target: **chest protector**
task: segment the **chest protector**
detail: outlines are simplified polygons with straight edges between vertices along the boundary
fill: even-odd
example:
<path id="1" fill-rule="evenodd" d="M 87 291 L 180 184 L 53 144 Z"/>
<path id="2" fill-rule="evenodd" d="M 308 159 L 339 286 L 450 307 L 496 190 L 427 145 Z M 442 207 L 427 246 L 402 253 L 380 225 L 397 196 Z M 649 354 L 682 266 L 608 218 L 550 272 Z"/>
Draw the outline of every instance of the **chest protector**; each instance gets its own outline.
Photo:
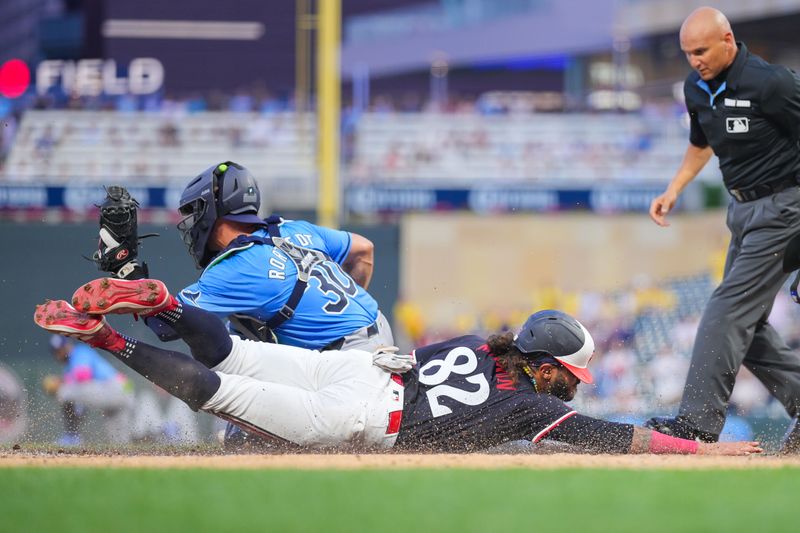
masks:
<path id="1" fill-rule="evenodd" d="M 271 317 L 264 321 L 258 320 L 253 317 L 241 314 L 230 315 L 231 322 L 237 331 L 247 338 L 267 342 L 275 342 L 275 337 L 273 331 L 286 321 L 292 318 L 299 303 L 307 287 L 311 272 L 316 265 L 332 260 L 327 253 L 293 244 L 280 235 L 279 225 L 282 221 L 281 217 L 274 215 L 265 220 L 269 236 L 241 235 L 232 241 L 217 257 L 221 259 L 229 252 L 250 244 L 267 245 L 273 246 L 279 249 L 295 264 L 297 271 L 297 276 L 292 292 L 280 310 Z"/>

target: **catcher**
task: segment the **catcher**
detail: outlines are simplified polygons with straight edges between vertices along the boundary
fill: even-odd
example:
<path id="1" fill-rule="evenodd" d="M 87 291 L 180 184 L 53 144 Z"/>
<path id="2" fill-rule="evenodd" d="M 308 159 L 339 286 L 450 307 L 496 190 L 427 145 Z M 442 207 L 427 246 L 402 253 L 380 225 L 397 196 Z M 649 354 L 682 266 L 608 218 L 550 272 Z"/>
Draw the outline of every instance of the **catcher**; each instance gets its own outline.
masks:
<path id="1" fill-rule="evenodd" d="M 241 337 L 314 349 L 360 348 L 368 351 L 394 343 L 390 326 L 367 289 L 372 276 L 374 256 L 372 243 L 361 235 L 325 228 L 303 221 L 285 221 L 278 216 L 260 219 L 261 195 L 256 181 L 246 168 L 230 161 L 207 168 L 187 185 L 180 199 L 181 222 L 177 226 L 197 267 L 202 270 L 199 280 L 175 295 L 181 303 L 203 308 L 230 322 L 231 329 Z M 99 269 L 121 279 L 139 279 L 148 276 L 147 264 L 138 262 L 137 203 L 123 187 L 109 187 L 107 197 L 101 206 L 99 246 L 93 257 Z M 178 336 L 169 324 L 157 319 L 145 321 L 164 341 Z M 236 447 L 246 441 L 246 436 L 229 427 L 225 443 Z"/>
<path id="2" fill-rule="evenodd" d="M 587 451 L 613 453 L 666 453 L 744 455 L 762 452 L 757 442 L 704 443 L 676 438 L 627 424 L 608 422 L 581 415 L 562 402 L 572 400 L 579 382 L 593 381 L 587 366 L 595 350 L 591 335 L 576 319 L 555 310 L 531 314 L 518 335 L 495 335 L 486 340 L 469 335 L 418 349 L 409 356 L 387 351 L 335 350 L 319 351 L 241 339 L 230 334 L 213 313 L 179 302 L 160 281 L 147 279 L 133 281 L 105 278 L 89 282 L 76 291 L 71 301 L 49 301 L 37 307 L 33 320 L 44 329 L 77 338 L 108 352 L 194 409 L 209 412 L 265 437 L 307 448 L 389 449 L 469 452 L 520 439 L 535 441 L 545 438 L 578 446 Z M 115 332 L 102 315 L 109 313 L 136 314 L 160 319 L 170 325 L 188 345 L 193 357 L 174 351 L 161 349 Z"/>
<path id="3" fill-rule="evenodd" d="M 230 161 L 208 168 L 189 183 L 182 194 L 179 209 L 182 216 L 178 229 L 197 268 L 202 270 L 199 281 L 176 294 L 179 301 L 209 310 L 221 318 L 230 320 L 233 331 L 246 338 L 317 349 L 351 347 L 373 348 L 394 343 L 390 326 L 367 290 L 373 272 L 374 248 L 370 241 L 358 234 L 328 229 L 302 221 L 284 220 L 277 216 L 259 218 L 261 196 L 256 180 L 247 169 Z M 123 187 L 111 186 L 100 208 L 99 248 L 92 257 L 99 270 L 121 279 L 140 279 L 149 276 L 147 265 L 138 261 L 138 249 L 141 239 L 152 235 L 138 236 L 137 211 L 139 204 Z M 147 323 L 164 340 L 175 335 L 167 325 L 154 320 Z"/>

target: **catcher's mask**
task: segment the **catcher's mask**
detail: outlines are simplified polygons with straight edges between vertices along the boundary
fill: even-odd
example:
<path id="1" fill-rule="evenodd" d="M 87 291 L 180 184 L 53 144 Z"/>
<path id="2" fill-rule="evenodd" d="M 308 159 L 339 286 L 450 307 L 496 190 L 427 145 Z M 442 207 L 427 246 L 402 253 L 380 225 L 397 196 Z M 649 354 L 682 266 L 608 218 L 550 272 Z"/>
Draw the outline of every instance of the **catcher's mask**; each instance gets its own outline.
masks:
<path id="1" fill-rule="evenodd" d="M 257 216 L 260 205 L 260 193 L 256 180 L 247 169 L 233 162 L 227 161 L 207 169 L 188 184 L 180 197 L 179 208 L 182 219 L 177 226 L 183 240 L 195 262 L 197 268 L 205 268 L 216 253 L 207 249 L 208 241 L 216 221 L 221 218 L 238 222 L 254 224 L 265 224 L 264 220 Z"/>
<path id="2" fill-rule="evenodd" d="M 585 383 L 593 383 L 593 378 L 587 367 L 594 353 L 594 342 L 590 334 L 582 324 L 568 314 L 554 310 L 545 310 L 533 314 L 529 317 L 514 340 L 514 345 L 522 354 L 540 356 L 549 355 L 566 368 L 581 381 Z"/>

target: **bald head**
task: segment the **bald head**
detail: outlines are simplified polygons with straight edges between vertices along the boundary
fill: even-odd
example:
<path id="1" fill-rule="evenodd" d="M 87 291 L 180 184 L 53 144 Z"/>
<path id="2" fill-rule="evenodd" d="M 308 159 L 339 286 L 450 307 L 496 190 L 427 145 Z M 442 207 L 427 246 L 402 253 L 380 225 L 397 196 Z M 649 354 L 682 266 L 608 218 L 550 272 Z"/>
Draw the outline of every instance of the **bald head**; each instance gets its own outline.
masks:
<path id="1" fill-rule="evenodd" d="M 736 56 L 737 48 L 732 30 L 729 22 L 723 13 L 716 9 L 709 7 L 701 7 L 692 12 L 683 23 L 680 30 L 680 44 L 690 64 L 699 74 L 702 79 L 707 81 L 716 77 L 732 63 Z"/>
<path id="2" fill-rule="evenodd" d="M 684 38 L 696 38 L 699 36 L 712 35 L 720 38 L 727 33 L 733 33 L 729 22 L 723 13 L 716 9 L 711 7 L 700 7 L 691 13 L 686 19 L 682 25 L 680 31 L 680 38 L 682 42 Z"/>

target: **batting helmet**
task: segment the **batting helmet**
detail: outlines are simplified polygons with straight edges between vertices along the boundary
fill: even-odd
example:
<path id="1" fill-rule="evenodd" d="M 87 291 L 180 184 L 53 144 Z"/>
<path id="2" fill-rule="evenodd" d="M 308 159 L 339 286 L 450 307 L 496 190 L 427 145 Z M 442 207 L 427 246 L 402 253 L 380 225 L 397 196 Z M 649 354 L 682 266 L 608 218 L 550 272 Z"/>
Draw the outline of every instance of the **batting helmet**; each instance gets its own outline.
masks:
<path id="1" fill-rule="evenodd" d="M 568 314 L 554 310 L 546 310 L 532 314 L 527 320 L 514 340 L 514 346 L 524 354 L 544 354 L 552 357 L 565 367 L 581 381 L 585 383 L 593 383 L 593 378 L 587 367 L 594 352 L 594 342 L 590 334 L 582 324 Z"/>
<path id="2" fill-rule="evenodd" d="M 256 180 L 245 167 L 229 161 L 207 169 L 189 183 L 182 193 L 179 204 L 179 210 L 183 218 L 177 226 L 182 238 L 195 262 L 197 268 L 205 268 L 215 254 L 207 249 L 208 241 L 217 219 L 221 218 L 238 222 L 254 224 L 266 224 L 258 215 L 260 204 L 260 193 Z"/>

